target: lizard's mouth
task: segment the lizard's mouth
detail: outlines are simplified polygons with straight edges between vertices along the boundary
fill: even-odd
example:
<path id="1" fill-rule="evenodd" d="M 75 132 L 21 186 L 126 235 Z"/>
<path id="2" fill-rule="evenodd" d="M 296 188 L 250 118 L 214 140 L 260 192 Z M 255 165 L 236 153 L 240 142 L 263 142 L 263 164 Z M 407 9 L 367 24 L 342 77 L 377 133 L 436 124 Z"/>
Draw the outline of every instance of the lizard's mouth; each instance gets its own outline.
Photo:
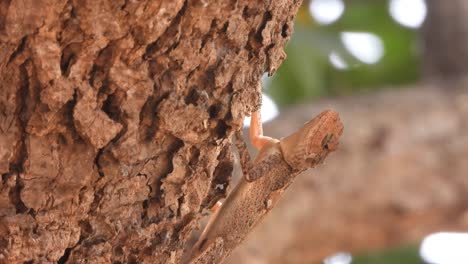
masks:
<path id="1" fill-rule="evenodd" d="M 316 166 L 318 164 L 322 162 L 327 155 L 323 155 L 315 154 L 315 153 L 311 155 L 306 159 L 306 161 L 309 165 L 310 163 L 309 167 L 312 168 Z"/>

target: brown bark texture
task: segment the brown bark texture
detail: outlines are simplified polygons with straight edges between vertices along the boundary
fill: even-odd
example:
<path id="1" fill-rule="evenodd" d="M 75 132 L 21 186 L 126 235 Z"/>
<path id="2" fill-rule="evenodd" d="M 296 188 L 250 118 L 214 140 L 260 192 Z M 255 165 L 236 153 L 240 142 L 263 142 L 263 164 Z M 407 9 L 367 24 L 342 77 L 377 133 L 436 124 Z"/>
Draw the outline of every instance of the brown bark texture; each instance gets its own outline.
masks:
<path id="1" fill-rule="evenodd" d="M 0 263 L 178 263 L 192 230 L 196 228 L 202 212 L 225 194 L 233 164 L 230 136 L 241 128 L 244 117 L 259 105 L 260 92 L 256 88 L 261 75 L 266 71 L 272 74 L 285 57 L 283 48 L 292 31 L 292 21 L 300 4 L 299 0 L 255 1 L 184 1 L 70 0 L 66 1 L 38 0 L 31 1 L 1 0 L 0 5 L 0 192 Z"/>
<path id="2" fill-rule="evenodd" d="M 416 243 L 431 231 L 468 230 L 468 118 L 468 80 L 428 82 L 395 90 L 382 91 L 375 94 L 360 95 L 321 101 L 287 110 L 271 123 L 264 124 L 266 134 L 275 137 L 288 134 L 314 114 L 326 108 L 337 109 L 346 129 L 340 141 L 340 148 L 326 160 L 324 165 L 298 176 L 294 183 L 263 224 L 256 229 L 245 243 L 235 251 L 227 263 L 276 264 L 286 263 L 295 264 L 317 263 L 325 257 L 339 251 L 362 252 L 408 243 Z"/>

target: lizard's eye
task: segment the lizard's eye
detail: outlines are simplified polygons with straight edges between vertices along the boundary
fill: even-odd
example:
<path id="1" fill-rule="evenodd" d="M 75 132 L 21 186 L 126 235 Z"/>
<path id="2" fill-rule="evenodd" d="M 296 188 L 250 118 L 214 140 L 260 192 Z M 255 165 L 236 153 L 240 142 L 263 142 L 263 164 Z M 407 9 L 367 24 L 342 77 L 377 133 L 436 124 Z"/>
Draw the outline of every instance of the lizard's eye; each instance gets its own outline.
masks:
<path id="1" fill-rule="evenodd" d="M 327 134 L 322 140 L 321 144 L 322 148 L 325 148 L 323 149 L 329 150 L 329 145 L 328 145 L 331 140 L 332 140 L 333 136 L 333 134 Z"/>
<path id="2" fill-rule="evenodd" d="M 313 153 L 315 154 L 311 154 L 307 159 L 306 157 L 306 163 L 309 164 L 309 167 L 313 167 L 318 164 L 321 163 L 326 156 L 327 155 L 320 155 Z"/>

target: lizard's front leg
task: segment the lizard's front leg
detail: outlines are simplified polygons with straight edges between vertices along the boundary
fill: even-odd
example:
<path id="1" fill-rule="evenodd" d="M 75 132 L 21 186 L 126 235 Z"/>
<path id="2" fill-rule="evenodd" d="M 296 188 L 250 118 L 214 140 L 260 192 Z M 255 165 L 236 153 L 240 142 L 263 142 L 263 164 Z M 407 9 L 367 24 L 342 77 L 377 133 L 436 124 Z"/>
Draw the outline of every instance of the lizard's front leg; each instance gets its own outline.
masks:
<path id="1" fill-rule="evenodd" d="M 263 130 L 261 118 L 260 109 L 252 113 L 250 124 L 250 139 L 253 146 L 259 150 L 257 157 L 261 157 L 266 155 L 265 150 L 266 152 L 267 146 L 271 146 L 278 143 L 279 140 L 269 137 L 263 135 Z M 249 154 L 245 141 L 244 141 L 240 132 L 237 132 L 234 138 L 234 143 L 238 150 L 239 155 L 240 163 L 244 177 L 247 182 L 251 182 L 256 180 L 264 174 L 253 170 L 252 161 Z"/>
<path id="2" fill-rule="evenodd" d="M 249 152 L 246 144 L 242 137 L 242 134 L 239 130 L 235 135 L 233 140 L 235 144 L 239 154 L 240 164 L 243 174 L 243 176 L 246 181 L 251 182 L 256 180 L 263 175 L 252 170 L 253 167 Z M 275 144 L 279 142 L 279 140 L 269 137 L 263 135 L 263 130 L 261 118 L 260 109 L 252 113 L 250 125 L 250 134 L 251 142 L 255 147 L 261 151 L 264 147 L 270 144 Z M 218 201 L 211 209 L 212 213 L 212 216 L 215 216 L 218 212 L 222 205 L 222 201 Z"/>
<path id="3" fill-rule="evenodd" d="M 261 113 L 259 108 L 257 111 L 252 112 L 250 124 L 250 138 L 252 145 L 256 147 L 259 151 L 260 150 L 265 146 L 269 144 L 274 144 L 278 142 L 279 142 L 279 140 L 269 137 L 263 135 L 263 128 L 261 118 Z"/>

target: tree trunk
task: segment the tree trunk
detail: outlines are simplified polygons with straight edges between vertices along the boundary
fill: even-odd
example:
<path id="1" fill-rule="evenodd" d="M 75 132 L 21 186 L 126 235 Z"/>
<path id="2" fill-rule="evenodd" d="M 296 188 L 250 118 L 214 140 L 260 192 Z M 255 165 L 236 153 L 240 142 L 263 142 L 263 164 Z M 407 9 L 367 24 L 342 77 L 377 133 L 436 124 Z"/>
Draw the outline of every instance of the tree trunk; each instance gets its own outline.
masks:
<path id="1" fill-rule="evenodd" d="M 433 0 L 428 0 L 428 10 L 427 19 L 424 25 L 423 32 L 423 74 L 425 78 L 444 78 L 463 77 L 468 71 L 468 20 L 466 16 L 468 9 L 468 2 L 464 0 L 451 0 L 447 1 Z"/>
<path id="2" fill-rule="evenodd" d="M 260 92 L 256 89 L 258 81 L 265 70 L 272 74 L 284 58 L 283 46 L 291 35 L 293 18 L 300 4 L 299 0 L 257 1 L 141 1 L 83 0 L 61 1 L 42 0 L 28 1 L 2 0 L 0 6 L 0 171 L 2 176 L 0 199 L 0 263 L 178 263 L 192 230 L 197 227 L 202 211 L 225 194 L 233 164 L 230 136 L 242 127 L 243 118 L 259 104 Z"/>

